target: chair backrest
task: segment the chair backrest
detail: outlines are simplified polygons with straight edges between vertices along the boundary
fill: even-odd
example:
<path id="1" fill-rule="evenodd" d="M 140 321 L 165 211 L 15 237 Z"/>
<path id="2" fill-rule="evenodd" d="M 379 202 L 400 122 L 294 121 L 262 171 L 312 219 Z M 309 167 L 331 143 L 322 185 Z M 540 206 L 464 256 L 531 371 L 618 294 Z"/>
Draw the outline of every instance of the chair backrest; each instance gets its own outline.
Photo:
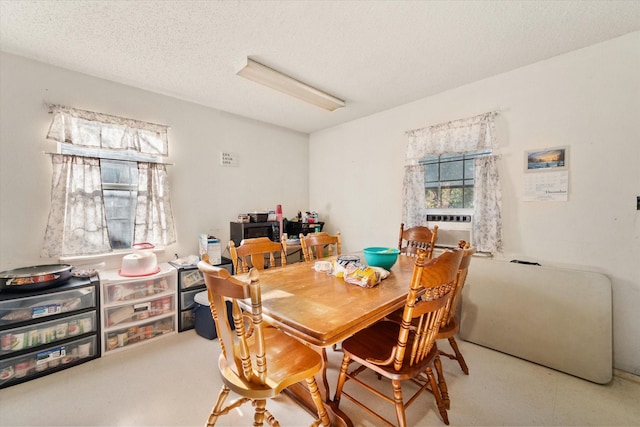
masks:
<path id="1" fill-rule="evenodd" d="M 416 226 L 406 229 L 404 227 L 404 223 L 401 223 L 399 235 L 398 248 L 401 254 L 413 256 L 417 254 L 418 250 L 422 250 L 426 251 L 426 258 L 431 259 L 433 254 L 433 250 L 437 240 L 438 225 L 435 225 L 432 230 L 425 226 Z"/>
<path id="2" fill-rule="evenodd" d="M 314 233 L 308 233 L 306 236 L 300 233 L 300 241 L 305 261 L 311 261 L 329 256 L 337 255 L 341 255 L 341 248 L 340 231 L 334 237 L 325 232 L 318 232 Z"/>
<path id="3" fill-rule="evenodd" d="M 456 276 L 456 280 L 452 295 L 446 306 L 442 320 L 442 327 L 446 326 L 454 320 L 459 304 L 463 288 L 465 284 L 468 271 L 472 256 L 476 251 L 476 247 L 470 247 L 468 243 L 463 240 L 459 241 L 459 246 L 463 251 L 462 259 Z"/>
<path id="4" fill-rule="evenodd" d="M 286 242 L 284 239 L 280 242 L 275 242 L 266 237 L 256 238 L 246 239 L 242 240 L 240 246 L 236 247 L 233 241 L 229 241 L 229 250 L 234 268 L 235 274 L 243 273 L 247 273 L 252 267 L 262 271 L 265 267 L 265 257 L 268 257 L 268 267 L 272 268 L 276 266 L 276 258 L 275 254 L 280 253 L 280 266 L 286 266 Z"/>
<path id="5" fill-rule="evenodd" d="M 203 274 L 211 309 L 222 350 L 228 366 L 235 366 L 238 375 L 249 382 L 264 384 L 267 372 L 266 352 L 263 333 L 261 294 L 257 269 L 251 269 L 248 280 L 243 282 L 229 273 L 226 269 L 213 266 L 201 260 L 197 266 Z M 250 317 L 251 329 L 247 325 L 237 300 L 251 298 L 252 312 L 244 315 Z M 235 328 L 233 331 L 228 319 L 226 299 L 231 300 L 233 324 Z M 249 337 L 256 343 L 249 346 Z"/>
<path id="6" fill-rule="evenodd" d="M 459 249 L 450 251 L 446 251 L 436 258 L 426 261 L 426 251 L 419 250 L 417 255 L 410 288 L 404 308 L 401 326 L 393 357 L 394 368 L 399 371 L 405 362 L 411 366 L 419 362 L 427 356 L 432 348 L 441 323 L 444 310 L 454 288 L 458 270 L 464 252 Z"/>

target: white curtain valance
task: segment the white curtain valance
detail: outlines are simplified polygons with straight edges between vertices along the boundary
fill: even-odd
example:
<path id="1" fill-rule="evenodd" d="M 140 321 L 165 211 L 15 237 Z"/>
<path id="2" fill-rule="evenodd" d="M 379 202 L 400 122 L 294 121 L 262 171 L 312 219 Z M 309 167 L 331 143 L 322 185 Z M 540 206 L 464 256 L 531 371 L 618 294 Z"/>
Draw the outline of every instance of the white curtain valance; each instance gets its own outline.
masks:
<path id="1" fill-rule="evenodd" d="M 50 105 L 53 117 L 47 136 L 48 139 L 90 148 L 113 150 L 130 150 L 146 154 L 161 156 L 168 156 L 168 126 L 151 123 L 57 105 Z"/>
<path id="2" fill-rule="evenodd" d="M 408 145 L 405 165 L 414 165 L 427 156 L 445 153 L 464 153 L 496 148 L 494 118 L 498 112 L 489 112 L 481 115 L 440 124 L 406 132 L 408 139 Z"/>

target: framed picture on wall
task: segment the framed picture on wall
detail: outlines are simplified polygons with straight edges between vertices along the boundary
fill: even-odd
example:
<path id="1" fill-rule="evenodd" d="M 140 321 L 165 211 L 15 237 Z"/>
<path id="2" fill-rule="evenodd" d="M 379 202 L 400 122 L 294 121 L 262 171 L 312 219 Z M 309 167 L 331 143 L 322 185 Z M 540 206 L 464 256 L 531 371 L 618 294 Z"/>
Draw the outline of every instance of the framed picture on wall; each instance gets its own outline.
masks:
<path id="1" fill-rule="evenodd" d="M 543 149 L 529 151 L 525 151 L 525 172 L 556 171 L 568 169 L 568 146 L 558 147 Z"/>

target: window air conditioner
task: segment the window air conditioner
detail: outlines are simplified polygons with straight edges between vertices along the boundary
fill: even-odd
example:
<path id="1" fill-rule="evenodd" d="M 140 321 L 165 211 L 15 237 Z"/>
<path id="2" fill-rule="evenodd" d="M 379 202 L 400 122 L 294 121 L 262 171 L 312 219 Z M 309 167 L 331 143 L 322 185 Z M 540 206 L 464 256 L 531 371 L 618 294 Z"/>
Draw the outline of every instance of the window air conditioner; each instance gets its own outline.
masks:
<path id="1" fill-rule="evenodd" d="M 436 224 L 438 227 L 436 247 L 447 248 L 453 248 L 458 247 L 458 241 L 463 240 L 472 244 L 472 230 L 473 214 L 467 213 L 460 214 L 458 213 L 431 213 L 426 216 L 427 226 L 432 229 Z"/>

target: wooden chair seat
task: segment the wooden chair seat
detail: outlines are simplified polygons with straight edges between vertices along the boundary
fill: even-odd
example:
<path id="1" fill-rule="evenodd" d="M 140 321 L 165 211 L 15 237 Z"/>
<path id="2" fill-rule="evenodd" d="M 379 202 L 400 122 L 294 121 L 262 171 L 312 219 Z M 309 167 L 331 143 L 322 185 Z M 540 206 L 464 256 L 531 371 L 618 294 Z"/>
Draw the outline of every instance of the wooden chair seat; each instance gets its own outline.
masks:
<path id="1" fill-rule="evenodd" d="M 378 360 L 384 360 L 388 358 L 392 347 L 397 344 L 398 335 L 400 331 L 400 325 L 395 322 L 383 320 L 360 332 L 354 335 L 353 339 L 348 339 L 343 342 L 343 350 L 352 355 L 352 360 L 355 361 L 380 374 L 384 372 L 384 376 L 390 379 L 403 381 L 418 377 L 428 366 L 432 364 L 437 354 L 437 347 L 433 347 L 421 363 L 411 365 L 410 361 L 411 355 L 408 351 L 405 353 L 402 365 L 400 369 L 396 370 L 393 365 L 380 365 L 372 363 L 369 360 L 373 359 Z M 414 335 L 410 335 L 407 341 L 407 347 L 409 348 L 413 345 Z M 356 355 L 367 354 L 367 359 L 362 359 Z"/>
<path id="2" fill-rule="evenodd" d="M 265 327 L 263 331 L 264 335 L 265 354 L 268 370 L 263 388 L 238 374 L 235 363 L 230 365 L 224 355 L 220 355 L 218 364 L 224 382 L 233 392 L 243 395 L 247 394 L 247 390 L 251 390 L 251 399 L 268 399 L 279 395 L 286 387 L 314 376 L 322 368 L 322 361 L 317 352 L 303 345 L 296 339 L 287 335 L 273 327 Z M 256 351 L 255 339 L 251 337 L 247 341 L 252 353 Z M 295 354 L 295 358 L 282 357 L 288 354 Z"/>
<path id="3" fill-rule="evenodd" d="M 454 336 L 458 333 L 459 329 L 459 322 L 456 315 L 447 325 L 441 326 L 435 339 L 447 339 L 450 337 Z"/>

